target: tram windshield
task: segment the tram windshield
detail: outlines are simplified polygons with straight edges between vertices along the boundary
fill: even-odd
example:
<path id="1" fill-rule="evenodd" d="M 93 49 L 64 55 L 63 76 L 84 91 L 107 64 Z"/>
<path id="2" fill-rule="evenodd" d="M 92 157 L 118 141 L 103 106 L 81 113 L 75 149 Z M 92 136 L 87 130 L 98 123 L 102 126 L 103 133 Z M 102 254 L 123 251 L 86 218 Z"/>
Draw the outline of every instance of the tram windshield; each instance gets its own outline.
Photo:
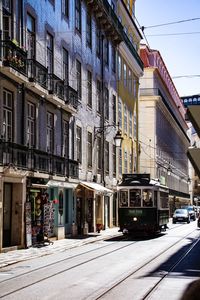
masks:
<path id="1" fill-rule="evenodd" d="M 133 188 L 135 189 L 124 190 L 120 190 L 119 195 L 119 207 L 153 207 L 154 204 L 153 199 L 153 194 L 152 190 L 148 189 L 141 189 Z"/>

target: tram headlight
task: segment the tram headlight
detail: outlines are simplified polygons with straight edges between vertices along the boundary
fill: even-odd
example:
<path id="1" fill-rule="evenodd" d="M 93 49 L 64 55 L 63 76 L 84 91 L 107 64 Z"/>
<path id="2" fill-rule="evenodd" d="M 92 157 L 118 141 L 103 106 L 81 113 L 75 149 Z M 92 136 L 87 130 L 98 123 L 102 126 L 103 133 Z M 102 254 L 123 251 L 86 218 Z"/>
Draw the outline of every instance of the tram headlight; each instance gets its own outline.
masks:
<path id="1" fill-rule="evenodd" d="M 133 221 L 136 222 L 138 220 L 137 217 L 133 217 Z"/>

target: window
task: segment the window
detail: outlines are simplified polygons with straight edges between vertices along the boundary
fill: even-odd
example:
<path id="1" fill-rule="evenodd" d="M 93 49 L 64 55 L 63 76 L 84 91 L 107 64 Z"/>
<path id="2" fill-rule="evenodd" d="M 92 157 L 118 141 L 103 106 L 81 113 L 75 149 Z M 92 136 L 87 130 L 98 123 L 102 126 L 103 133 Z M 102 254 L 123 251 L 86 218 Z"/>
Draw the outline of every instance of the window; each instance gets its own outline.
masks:
<path id="1" fill-rule="evenodd" d="M 122 68 L 121 63 L 121 58 L 122 57 L 118 56 L 118 78 L 120 81 L 121 77 L 121 66 Z"/>
<path id="2" fill-rule="evenodd" d="M 109 43 L 107 39 L 105 39 L 104 46 L 104 60 L 106 65 L 108 66 L 109 64 Z"/>
<path id="3" fill-rule="evenodd" d="M 119 97 L 118 104 L 118 120 L 120 128 L 122 128 L 122 102 L 120 98 Z"/>
<path id="4" fill-rule="evenodd" d="M 116 70 L 116 51 L 113 45 L 112 48 L 112 70 L 115 74 Z"/>
<path id="5" fill-rule="evenodd" d="M 124 31 L 126 34 L 127 36 L 128 34 L 128 30 L 126 26 L 124 26 Z"/>
<path id="6" fill-rule="evenodd" d="M 97 137 L 97 169 L 100 170 L 101 170 L 102 157 L 101 152 L 102 154 L 101 149 L 101 138 L 99 137 Z"/>
<path id="7" fill-rule="evenodd" d="M 129 68 L 128 75 L 128 87 L 130 94 L 132 91 L 132 73 L 130 69 Z"/>
<path id="8" fill-rule="evenodd" d="M 122 175 L 122 149 L 119 149 L 119 165 L 118 163 L 119 167 L 119 175 Z"/>
<path id="9" fill-rule="evenodd" d="M 108 120 L 109 120 L 109 91 L 106 87 L 104 91 L 105 97 L 104 102 L 105 100 L 104 104 L 105 103 L 104 109 L 105 119 Z"/>
<path id="10" fill-rule="evenodd" d="M 69 16 L 69 0 L 62 0 L 62 12 L 65 16 L 66 17 L 68 18 Z"/>
<path id="11" fill-rule="evenodd" d="M 109 142 L 105 141 L 105 170 L 108 174 L 109 170 Z"/>
<path id="12" fill-rule="evenodd" d="M 11 13 L 11 0 L 3 0 L 3 8 L 9 12 Z"/>
<path id="13" fill-rule="evenodd" d="M 3 39 L 6 40 L 10 38 L 11 36 L 11 16 L 9 15 L 3 15 Z"/>
<path id="14" fill-rule="evenodd" d="M 35 57 L 36 50 L 35 52 L 36 45 L 35 47 L 36 43 L 35 26 L 35 19 L 29 14 L 27 14 L 27 46 L 28 54 L 28 58 L 35 58 Z"/>
<path id="15" fill-rule="evenodd" d="M 141 207 L 141 191 L 140 189 L 136 190 L 138 189 L 131 189 L 130 192 L 130 207 Z"/>
<path id="16" fill-rule="evenodd" d="M 116 174 L 116 147 L 117 146 L 113 145 L 113 176 L 117 175 Z"/>
<path id="17" fill-rule="evenodd" d="M 97 80 L 96 86 L 97 96 L 97 112 L 100 113 L 101 113 L 101 84 L 100 80 Z"/>
<path id="18" fill-rule="evenodd" d="M 92 108 L 92 74 L 88 69 L 87 74 L 87 80 L 88 96 L 88 106 Z"/>
<path id="19" fill-rule="evenodd" d="M 76 62 L 76 66 L 77 82 L 77 90 L 79 99 L 81 99 L 82 94 L 81 87 L 81 82 L 82 78 L 81 71 L 81 64 L 77 59 Z"/>
<path id="20" fill-rule="evenodd" d="M 134 114 L 134 138 L 137 139 L 137 116 L 135 111 Z"/>
<path id="21" fill-rule="evenodd" d="M 122 189 L 119 194 L 119 206 L 122 207 L 128 207 L 128 193 L 127 189 L 126 191 L 122 191 Z"/>
<path id="22" fill-rule="evenodd" d="M 13 94 L 10 92 L 6 90 L 3 90 L 3 123 L 2 134 L 3 138 L 7 141 L 13 141 Z"/>
<path id="23" fill-rule="evenodd" d="M 112 0 L 111 2 L 111 6 L 114 12 L 115 12 L 116 8 L 115 4 Z"/>
<path id="24" fill-rule="evenodd" d="M 127 86 L 127 67 L 125 63 L 124 64 L 123 68 L 124 66 L 124 73 L 123 71 L 124 79 L 124 86 Z"/>
<path id="25" fill-rule="evenodd" d="M 69 122 L 65 120 L 63 122 L 63 156 L 67 158 L 69 157 Z"/>
<path id="26" fill-rule="evenodd" d="M 48 112 L 47 113 L 47 152 L 53 153 L 54 139 L 54 117 L 52 113 Z"/>
<path id="27" fill-rule="evenodd" d="M 127 117 L 128 119 L 127 111 L 127 107 L 125 103 L 124 106 L 124 130 L 126 134 L 128 130 L 128 122 Z"/>
<path id="28" fill-rule="evenodd" d="M 63 80 L 66 81 L 64 82 L 68 84 L 69 76 L 69 57 L 68 52 L 64 47 L 63 50 Z"/>
<path id="29" fill-rule="evenodd" d="M 26 141 L 27 139 L 27 145 L 33 147 L 35 147 L 36 131 L 35 133 L 36 127 L 36 108 L 34 103 L 28 102 L 27 107 L 27 136 Z"/>
<path id="30" fill-rule="evenodd" d="M 81 32 L 81 0 L 75 0 L 75 24 L 76 28 L 80 34 Z"/>
<path id="31" fill-rule="evenodd" d="M 133 0 L 132 5 L 132 18 L 136 17 L 135 16 L 135 5 Z"/>
<path id="32" fill-rule="evenodd" d="M 86 38 L 87 46 L 91 48 L 92 48 L 92 20 L 91 15 L 88 11 L 87 15 L 87 19 L 86 32 Z"/>
<path id="33" fill-rule="evenodd" d="M 92 133 L 90 132 L 88 132 L 87 145 L 87 153 L 88 163 L 88 167 L 92 167 Z"/>
<path id="34" fill-rule="evenodd" d="M 135 99 L 137 96 L 137 80 L 135 79 L 133 79 L 133 95 Z"/>
<path id="35" fill-rule="evenodd" d="M 117 96 L 113 95 L 113 123 L 116 124 L 116 97 Z"/>
<path id="36" fill-rule="evenodd" d="M 82 131 L 81 127 L 77 126 L 76 129 L 76 138 L 77 154 L 77 160 L 80 164 L 82 161 Z"/>
<path id="37" fill-rule="evenodd" d="M 101 46 L 101 42 L 100 31 L 97 27 L 96 32 L 96 53 L 97 57 L 100 57 Z"/>
<path id="38" fill-rule="evenodd" d="M 126 150 L 125 149 L 124 156 L 124 172 L 125 174 L 128 173 L 128 155 Z"/>
<path id="39" fill-rule="evenodd" d="M 48 73 L 51 74 L 53 73 L 53 39 L 52 34 L 51 36 L 48 32 L 47 35 L 47 63 Z"/>
<path id="40" fill-rule="evenodd" d="M 129 115 L 129 136 L 133 137 L 132 136 L 132 132 L 133 122 L 132 117 L 132 113 L 130 110 Z"/>
<path id="41" fill-rule="evenodd" d="M 130 165 L 129 163 L 130 173 L 134 172 L 133 171 L 133 164 L 132 159 L 133 161 L 133 157 L 132 153 L 130 153 L 129 160 Z"/>

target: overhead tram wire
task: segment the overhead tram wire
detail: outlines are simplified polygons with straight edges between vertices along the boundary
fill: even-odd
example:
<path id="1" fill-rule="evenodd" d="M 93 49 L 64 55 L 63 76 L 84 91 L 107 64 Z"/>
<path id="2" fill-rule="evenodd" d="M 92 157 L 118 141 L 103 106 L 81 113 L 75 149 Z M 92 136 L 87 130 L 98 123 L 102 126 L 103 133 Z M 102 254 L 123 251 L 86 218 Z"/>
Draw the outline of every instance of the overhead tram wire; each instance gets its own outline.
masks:
<path id="1" fill-rule="evenodd" d="M 158 36 L 174 36 L 189 35 L 200 34 L 200 32 L 184 32 L 182 33 L 172 33 L 158 34 L 150 34 L 146 35 L 149 37 Z"/>
<path id="2" fill-rule="evenodd" d="M 181 23 L 186 22 L 194 21 L 199 20 L 200 20 L 200 17 L 196 17 L 198 18 L 194 18 L 182 20 L 172 22 L 157 24 L 156 25 L 144 26 L 143 26 L 139 28 L 143 31 L 146 29 L 159 27 L 172 25 Z"/>

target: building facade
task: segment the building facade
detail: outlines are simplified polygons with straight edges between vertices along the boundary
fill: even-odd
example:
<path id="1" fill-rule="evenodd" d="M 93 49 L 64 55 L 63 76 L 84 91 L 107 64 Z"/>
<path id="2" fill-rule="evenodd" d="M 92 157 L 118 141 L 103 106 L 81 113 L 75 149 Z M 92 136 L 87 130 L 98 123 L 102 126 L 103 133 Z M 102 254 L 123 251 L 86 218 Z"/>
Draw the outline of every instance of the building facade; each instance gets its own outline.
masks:
<path id="1" fill-rule="evenodd" d="M 0 117 L 1 123 L 0 174 L 1 189 L 0 200 L 0 250 L 6 248 L 31 246 L 37 239 L 37 235 L 40 231 L 47 232 L 49 236 L 53 235 L 62 239 L 71 227 L 74 216 L 74 184 L 69 182 L 78 179 L 78 162 L 75 158 L 73 142 L 74 130 L 74 117 L 78 108 L 78 96 L 75 82 L 70 79 L 68 51 L 68 44 L 64 30 L 68 24 L 65 18 L 66 11 L 57 6 L 51 1 L 42 2 L 38 5 L 37 1 L 17 1 L 2 1 L 0 5 L 1 22 L 0 77 L 1 113 Z"/>
<path id="2" fill-rule="evenodd" d="M 61 1 L 3 0 L 0 4 L 0 104 L 1 108 L 0 121 L 0 176 L 0 250 L 16 247 L 28 247 L 37 242 L 38 233 L 46 233 L 59 239 L 71 234 L 85 234 L 89 231 L 94 231 L 117 225 L 117 207 L 115 191 L 125 153 L 116 148 L 114 140 L 117 131 L 120 127 L 125 139 L 126 134 L 118 105 L 119 91 L 133 118 L 136 98 L 119 88 L 117 61 L 118 53 L 126 59 L 134 61 L 126 65 L 135 74 L 133 78 L 137 82 L 142 70 L 142 64 L 137 52 L 140 36 L 132 16 L 123 1 L 97 1 L 65 0 Z M 132 22 L 127 33 L 118 15 L 119 11 L 123 16 L 123 23 L 127 18 Z M 131 142 L 124 142 L 133 158 L 133 138 Z M 135 82 L 135 93 L 137 93 L 137 84 Z M 135 8 L 132 2 L 130 7 Z"/>
<path id="3" fill-rule="evenodd" d="M 142 36 L 135 22 L 135 1 L 118 1 L 118 14 L 126 35 L 127 39 L 129 39 L 130 43 L 120 43 L 118 50 L 118 96 L 118 121 L 122 132 L 123 138 L 122 146 L 119 152 L 119 179 L 121 179 L 123 174 L 139 172 L 139 154 L 138 131 L 138 100 L 139 80 L 143 73 L 143 63 L 140 58 L 139 53 L 139 47 Z"/>
<path id="4" fill-rule="evenodd" d="M 188 168 L 187 149 L 190 143 L 187 133 L 188 127 L 185 118 L 185 109 L 165 65 L 160 53 L 156 50 L 149 49 L 146 45 L 142 45 L 140 52 L 144 65 L 144 75 L 141 79 L 140 87 L 139 122 L 139 132 L 141 148 L 140 159 L 140 172 L 150 173 L 152 178 L 157 178 L 162 183 L 168 186 L 170 191 L 170 212 L 172 213 L 175 207 L 179 207 L 183 204 L 190 204 L 190 198 L 188 184 Z"/>

